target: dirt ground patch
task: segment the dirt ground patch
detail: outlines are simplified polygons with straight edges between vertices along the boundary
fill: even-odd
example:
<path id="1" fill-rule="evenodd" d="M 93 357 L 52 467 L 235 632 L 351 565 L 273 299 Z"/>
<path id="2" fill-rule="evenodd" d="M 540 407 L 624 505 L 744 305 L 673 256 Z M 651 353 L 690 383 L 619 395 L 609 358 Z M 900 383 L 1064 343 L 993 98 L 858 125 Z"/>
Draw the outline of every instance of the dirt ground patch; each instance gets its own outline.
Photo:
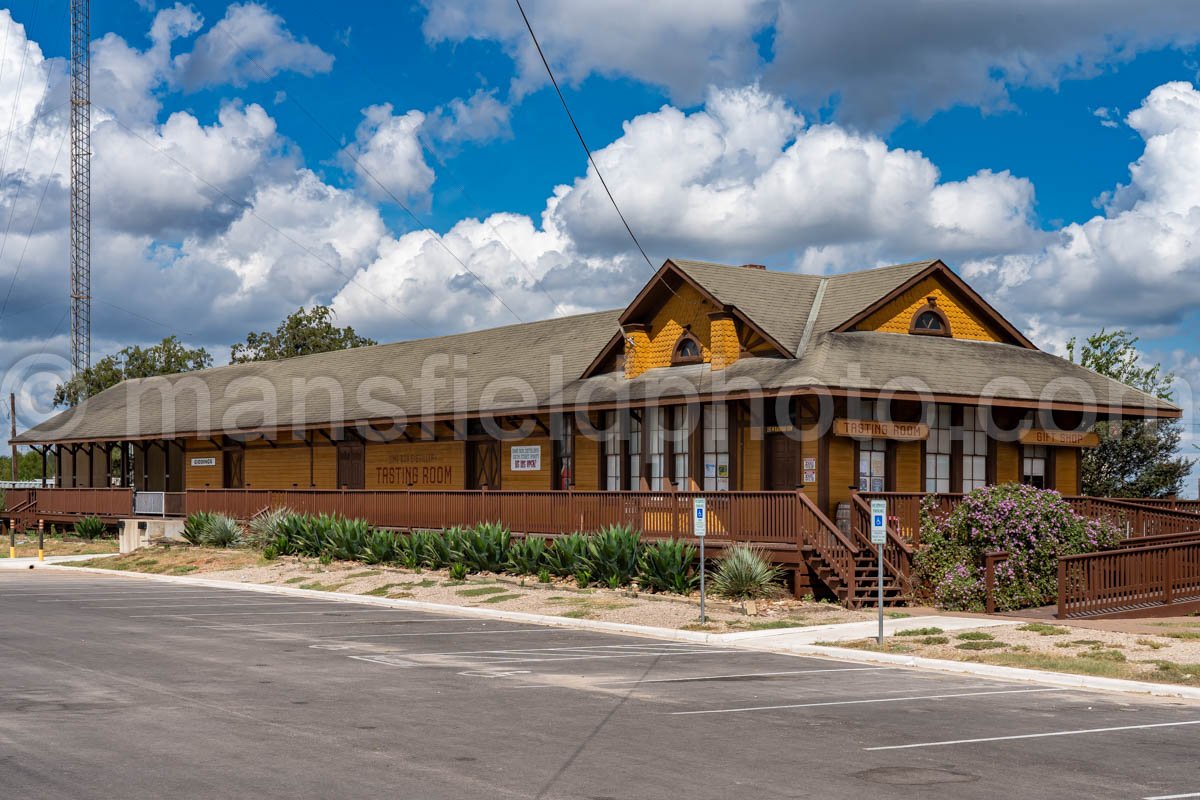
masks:
<path id="1" fill-rule="evenodd" d="M 44 552 L 46 556 L 118 553 L 119 545 L 116 539 L 100 539 L 89 541 L 68 537 L 54 538 L 47 536 L 44 542 Z M 27 535 L 17 536 L 16 554 L 17 558 L 37 556 L 38 542 L 36 534 L 31 537 Z M 0 558 L 7 558 L 9 554 L 9 543 L 6 536 L 6 541 L 0 542 Z"/>
<path id="2" fill-rule="evenodd" d="M 320 563 L 317 559 L 286 557 L 267 562 L 257 552 L 169 545 L 143 549 L 128 555 L 74 564 L 80 566 L 164 574 L 199 574 L 216 579 L 422 601 L 469 607 L 495 608 L 538 614 L 671 628 L 727 632 L 828 624 L 869 620 L 872 614 L 847 610 L 835 604 L 782 599 L 743 604 L 708 598 L 708 625 L 698 625 L 698 596 L 657 595 L 599 588 L 580 589 L 572 581 L 556 580 L 544 585 L 535 578 L 484 573 L 469 576 L 466 581 L 453 581 L 445 570 L 411 570 L 349 562 Z"/>
<path id="3" fill-rule="evenodd" d="M 835 645 L 885 652 L 902 653 L 925 657 L 1039 669 L 1097 676 L 1200 686 L 1200 617 L 1168 620 L 1139 620 L 1135 630 L 1111 630 L 1054 621 L 1036 621 L 1014 626 L 989 627 L 985 629 L 947 632 L 914 624 L 910 629 L 901 628 L 880 647 L 871 639 Z"/>

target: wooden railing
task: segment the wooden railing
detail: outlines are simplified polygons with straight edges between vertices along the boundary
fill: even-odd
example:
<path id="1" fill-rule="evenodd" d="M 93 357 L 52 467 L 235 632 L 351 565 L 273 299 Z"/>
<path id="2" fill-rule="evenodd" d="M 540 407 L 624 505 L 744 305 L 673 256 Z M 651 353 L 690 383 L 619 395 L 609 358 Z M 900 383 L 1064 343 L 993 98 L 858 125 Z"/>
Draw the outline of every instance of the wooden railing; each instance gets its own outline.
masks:
<path id="1" fill-rule="evenodd" d="M 801 504 L 795 492 L 632 492 L 416 490 L 375 491 L 371 490 L 243 490 L 207 489 L 187 491 L 185 512 L 215 511 L 245 520 L 268 508 L 288 508 L 296 512 L 337 514 L 365 520 L 376 526 L 404 529 L 434 529 L 499 520 L 515 531 L 531 534 L 549 534 L 593 530 L 612 524 L 626 525 L 642 531 L 647 538 L 691 538 L 693 498 L 706 498 L 708 535 L 715 540 L 750 541 L 769 546 L 799 547 L 800 540 Z"/>
<path id="2" fill-rule="evenodd" d="M 886 572 L 895 577 L 903 593 L 907 595 L 912 593 L 912 564 L 913 548 L 904 539 L 890 519 L 887 525 L 887 540 L 884 546 L 884 564 Z M 852 492 L 851 528 L 854 543 L 860 550 L 864 548 L 873 553 L 876 546 L 872 545 L 870 537 L 871 523 L 871 513 L 869 504 L 860 492 Z"/>
<path id="3" fill-rule="evenodd" d="M 1153 608 L 1200 600 L 1200 540 L 1185 543 L 1152 545 L 1147 547 L 1124 547 L 1119 549 L 1060 558 L 1058 565 L 1058 617 L 1063 619 L 1084 616 L 1108 615 L 1142 611 Z"/>
<path id="4" fill-rule="evenodd" d="M 832 570 L 847 590 L 847 601 L 853 601 L 857 579 L 857 546 L 802 492 L 797 492 L 797 528 L 801 533 L 803 544 L 811 546 L 817 554 Z"/>
<path id="5" fill-rule="evenodd" d="M 94 515 L 104 517 L 122 517 L 131 515 L 133 507 L 133 490 L 128 488 L 55 488 L 47 489 L 12 490 L 6 498 L 6 508 L 11 509 L 16 507 L 13 501 L 19 491 L 28 492 L 24 499 L 29 507 L 21 513 L 34 513 L 46 516 L 81 516 Z"/>
<path id="6" fill-rule="evenodd" d="M 1121 500 L 1125 502 L 1137 504 L 1156 509 L 1175 511 L 1200 515 L 1200 500 L 1191 500 L 1148 498 L 1111 498 Z"/>
<path id="7" fill-rule="evenodd" d="M 919 546 L 921 542 L 921 508 L 927 498 L 932 498 L 934 518 L 941 518 L 951 513 L 961 502 L 965 495 L 961 493 L 933 494 L 914 492 L 859 492 L 858 494 L 867 504 L 874 499 L 882 499 L 888 502 L 888 515 L 895 527 L 898 535 L 912 546 Z"/>

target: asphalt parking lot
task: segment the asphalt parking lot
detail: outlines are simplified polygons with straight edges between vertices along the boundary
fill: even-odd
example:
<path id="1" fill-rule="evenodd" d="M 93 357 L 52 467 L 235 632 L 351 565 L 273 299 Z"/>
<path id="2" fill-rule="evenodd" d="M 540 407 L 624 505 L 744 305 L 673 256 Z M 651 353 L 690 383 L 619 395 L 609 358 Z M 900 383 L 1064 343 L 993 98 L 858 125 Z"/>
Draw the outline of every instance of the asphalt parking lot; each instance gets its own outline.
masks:
<path id="1" fill-rule="evenodd" d="M 239 591 L 159 583 L 139 578 L 38 570 L 0 572 L 0 778 L 4 798 L 73 798 L 711 798 L 1097 798 L 1200 797 L 1200 705 L 1058 689 L 822 659 L 785 656 Z"/>

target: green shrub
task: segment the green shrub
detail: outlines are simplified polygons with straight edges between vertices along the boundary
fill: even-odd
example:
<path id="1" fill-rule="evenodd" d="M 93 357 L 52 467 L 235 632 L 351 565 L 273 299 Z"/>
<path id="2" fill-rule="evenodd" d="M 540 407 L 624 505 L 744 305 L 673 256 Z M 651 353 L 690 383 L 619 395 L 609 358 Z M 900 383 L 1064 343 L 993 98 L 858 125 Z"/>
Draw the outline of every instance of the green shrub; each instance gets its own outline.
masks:
<path id="1" fill-rule="evenodd" d="M 74 523 L 74 532 L 76 536 L 87 541 L 92 541 L 104 535 L 106 528 L 101 519 L 93 515 L 81 518 Z"/>
<path id="2" fill-rule="evenodd" d="M 551 583 L 552 576 L 548 568 L 543 567 L 538 573 L 538 579 L 539 583 L 547 584 Z"/>
<path id="3" fill-rule="evenodd" d="M 441 569 L 449 567 L 456 563 L 463 563 L 463 545 L 466 534 L 464 529 L 457 527 L 435 532 L 422 532 L 423 536 L 421 540 L 421 562 L 423 566 L 433 569 Z"/>
<path id="4" fill-rule="evenodd" d="M 421 531 L 395 537 L 395 560 L 404 567 L 411 569 L 417 569 L 423 566 L 423 557 L 425 550 L 424 542 L 430 533 Z"/>
<path id="5" fill-rule="evenodd" d="M 589 570 L 596 580 L 613 588 L 628 584 L 637 572 L 641 549 L 640 534 L 627 526 L 612 525 L 604 528 L 588 539 L 588 551 Z"/>
<path id="6" fill-rule="evenodd" d="M 540 537 L 526 536 L 526 538 L 510 543 L 507 569 L 511 572 L 518 575 L 525 575 L 540 574 L 544 567 L 546 552 L 546 540 Z"/>
<path id="7" fill-rule="evenodd" d="M 211 512 L 195 512 L 186 517 L 181 537 L 190 544 L 197 546 L 203 544 L 208 529 L 215 515 Z"/>
<path id="8" fill-rule="evenodd" d="M 718 563 L 712 578 L 712 586 L 715 594 L 734 600 L 742 600 L 773 596 L 779 593 L 782 570 L 769 562 L 761 549 L 744 545 L 735 545 L 727 550 Z"/>
<path id="9" fill-rule="evenodd" d="M 322 553 L 324 546 L 323 530 L 319 528 L 314 517 L 306 514 L 289 514 L 282 518 L 277 526 L 280 535 L 287 537 L 289 553 L 311 557 L 319 557 Z"/>
<path id="10" fill-rule="evenodd" d="M 450 578 L 455 581 L 464 581 L 470 572 L 466 564 L 459 562 L 451 565 L 450 564 L 449 573 Z"/>
<path id="11" fill-rule="evenodd" d="M 975 651 L 1004 648 L 1004 643 L 992 640 L 969 640 L 955 645 L 955 649 L 971 651 Z"/>
<path id="12" fill-rule="evenodd" d="M 948 644 L 950 640 L 945 636 L 934 635 L 920 638 L 919 643 L 926 645 L 941 645 Z"/>
<path id="13" fill-rule="evenodd" d="M 918 591 L 940 607 L 953 610 L 982 610 L 984 606 L 983 562 L 985 553 L 993 551 L 1007 552 L 1009 560 L 997 564 L 995 600 L 998 610 L 1010 610 L 1050 604 L 1057 598 L 1057 560 L 1061 556 L 1092 552 L 1114 544 L 1122 537 L 1119 529 L 1113 524 L 1079 517 L 1059 493 L 1016 483 L 985 487 L 972 492 L 948 515 L 935 519 L 931 504 L 922 508 L 922 546 L 914 560 Z"/>
<path id="14" fill-rule="evenodd" d="M 555 575 L 559 577 L 569 577 L 575 575 L 578 571 L 586 569 L 590 571 L 590 563 L 588 555 L 588 538 L 579 533 L 571 533 L 554 539 L 545 556 L 548 568 Z"/>
<path id="15" fill-rule="evenodd" d="M 499 572 L 503 570 L 509 559 L 511 535 L 507 528 L 498 523 L 481 523 L 463 532 L 461 542 L 462 561 L 473 572 Z"/>
<path id="16" fill-rule="evenodd" d="M 574 574 L 577 587 L 582 589 L 588 587 L 592 580 L 590 571 L 586 569 L 581 569 Z"/>
<path id="17" fill-rule="evenodd" d="M 241 543 L 242 530 L 237 521 L 230 517 L 214 513 L 204 533 L 202 543 L 207 546 L 223 548 L 233 547 Z"/>
<path id="18" fill-rule="evenodd" d="M 325 533 L 325 542 L 324 551 L 328 552 L 334 559 L 350 561 L 362 559 L 372 529 L 365 520 L 334 517 Z"/>
<path id="19" fill-rule="evenodd" d="M 656 592 L 670 592 L 687 595 L 699 584 L 699 576 L 696 566 L 697 551 L 694 546 L 683 540 L 670 539 L 651 542 L 644 547 L 639 560 L 638 579 L 640 585 Z"/>
<path id="20" fill-rule="evenodd" d="M 397 544 L 398 538 L 396 534 L 390 531 L 376 529 L 370 532 L 364 541 L 361 556 L 362 560 L 369 564 L 384 564 L 396 561 L 398 556 Z"/>
<path id="21" fill-rule="evenodd" d="M 956 635 L 955 638 L 959 640 L 970 641 L 990 641 L 995 639 L 994 635 L 980 631 L 964 631 Z"/>

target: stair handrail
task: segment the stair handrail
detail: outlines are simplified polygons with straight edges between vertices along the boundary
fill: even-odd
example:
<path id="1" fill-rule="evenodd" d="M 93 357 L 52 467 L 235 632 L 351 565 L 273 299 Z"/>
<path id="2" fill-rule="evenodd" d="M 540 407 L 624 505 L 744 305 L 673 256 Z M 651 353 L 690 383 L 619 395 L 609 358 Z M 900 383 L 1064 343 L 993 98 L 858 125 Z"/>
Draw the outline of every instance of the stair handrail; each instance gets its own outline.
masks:
<path id="1" fill-rule="evenodd" d="M 814 526 L 805 525 L 798 520 L 797 527 L 802 544 L 811 546 L 816 552 L 830 567 L 847 588 L 847 602 L 853 604 L 857 575 L 856 560 L 858 548 L 819 508 L 803 491 L 796 490 L 796 495 L 798 502 L 798 516 L 806 515 L 814 522 Z"/>
<path id="2" fill-rule="evenodd" d="M 889 519 L 886 524 L 887 541 L 884 546 L 884 568 L 896 576 L 903 594 L 912 594 L 911 570 L 913 550 L 896 529 Z M 871 543 L 869 534 L 863 531 L 861 521 L 870 519 L 870 507 L 857 491 L 851 491 L 851 500 L 853 507 L 857 512 L 851 517 L 851 530 L 858 544 L 871 549 L 876 546 Z"/>

